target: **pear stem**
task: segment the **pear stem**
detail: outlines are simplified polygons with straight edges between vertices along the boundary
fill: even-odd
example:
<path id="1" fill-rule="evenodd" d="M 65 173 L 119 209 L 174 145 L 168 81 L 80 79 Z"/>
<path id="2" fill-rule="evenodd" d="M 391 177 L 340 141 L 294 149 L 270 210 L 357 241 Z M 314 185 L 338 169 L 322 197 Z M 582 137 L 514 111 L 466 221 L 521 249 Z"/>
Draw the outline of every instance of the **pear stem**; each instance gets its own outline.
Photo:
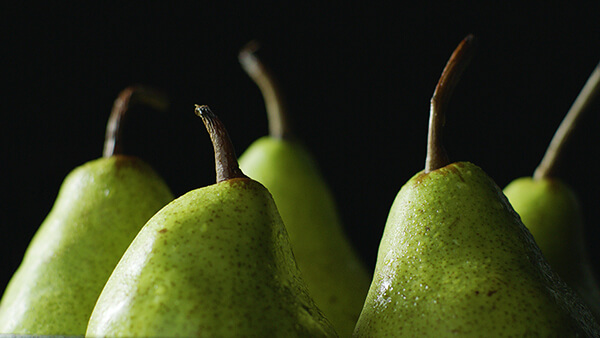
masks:
<path id="1" fill-rule="evenodd" d="M 245 71 L 258 86 L 263 96 L 267 112 L 269 127 L 269 136 L 277 138 L 288 138 L 292 135 L 288 122 L 286 106 L 278 85 L 270 70 L 263 64 L 256 54 L 259 47 L 257 41 L 251 41 L 241 50 L 238 56 L 240 64 Z"/>
<path id="2" fill-rule="evenodd" d="M 561 161 L 564 156 L 564 152 L 567 143 L 581 118 L 586 110 L 600 91 L 600 62 L 594 70 L 588 79 L 567 113 L 555 133 L 540 163 L 534 172 L 533 178 L 537 180 L 557 175 L 559 166 Z"/>
<path id="3" fill-rule="evenodd" d="M 129 109 L 132 104 L 142 103 L 161 111 L 167 110 L 168 104 L 168 100 L 166 94 L 155 89 L 140 85 L 133 85 L 122 90 L 114 102 L 110 116 L 107 124 L 103 154 L 105 158 L 118 154 L 122 154 L 121 135 L 121 126 Z"/>
<path id="4" fill-rule="evenodd" d="M 237 178 L 248 178 L 241 170 L 239 166 L 233 145 L 225 127 L 218 117 L 212 112 L 208 106 L 204 105 L 195 105 L 195 112 L 202 120 L 210 136 L 213 145 L 215 156 L 216 182 L 219 183 L 226 180 Z"/>
<path id="5" fill-rule="evenodd" d="M 430 117 L 429 122 L 427 152 L 425 167 L 425 174 L 450 164 L 450 161 L 443 146 L 442 137 L 442 133 L 445 120 L 445 115 L 450 97 L 464 70 L 472 58 L 474 49 L 474 37 L 470 34 L 462 40 L 452 54 L 446 65 L 438 82 L 430 102 Z"/>

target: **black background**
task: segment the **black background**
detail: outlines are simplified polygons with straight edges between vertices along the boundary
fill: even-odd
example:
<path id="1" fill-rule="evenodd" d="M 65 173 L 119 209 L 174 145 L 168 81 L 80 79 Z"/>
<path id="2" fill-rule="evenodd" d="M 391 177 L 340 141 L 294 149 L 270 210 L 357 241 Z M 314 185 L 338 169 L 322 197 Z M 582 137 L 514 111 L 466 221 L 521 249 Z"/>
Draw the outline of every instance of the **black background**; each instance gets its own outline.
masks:
<path id="1" fill-rule="evenodd" d="M 106 121 L 115 96 L 128 85 L 142 83 L 164 89 L 171 97 L 171 107 L 165 114 L 138 107 L 130 115 L 124 130 L 126 150 L 146 160 L 162 175 L 177 195 L 214 182 L 212 146 L 201 122 L 193 113 L 195 103 L 210 105 L 227 126 L 239 153 L 268 130 L 261 93 L 237 63 L 237 51 L 252 38 L 261 41 L 261 55 L 276 75 L 287 98 L 296 132 L 315 156 L 336 197 L 348 234 L 368 265 L 374 266 L 376 251 L 390 205 L 401 185 L 424 166 L 429 100 L 442 69 L 456 45 L 470 32 L 478 39 L 477 52 L 454 93 L 447 115 L 445 142 L 452 160 L 470 160 L 483 168 L 502 187 L 516 177 L 531 175 L 564 115 L 600 58 L 600 3 L 537 1 L 490 5 L 451 0 L 442 5 L 425 1 L 416 4 L 384 5 L 377 2 L 305 2 L 295 5 L 249 3 L 214 5 L 219 1 L 198 1 L 191 4 L 163 2 L 72 4 L 4 4 L 0 10 L 1 42 L 0 73 L 3 84 L 1 150 L 2 221 L 0 286 L 4 286 L 18 265 L 30 239 L 50 209 L 63 179 L 74 167 L 101 156 Z M 595 261 L 600 255 L 600 249 L 593 246 L 600 237 L 597 195 L 600 179 L 596 165 L 600 103 L 594 104 L 572 140 L 561 177 L 579 193 L 585 211 L 587 240 Z"/>

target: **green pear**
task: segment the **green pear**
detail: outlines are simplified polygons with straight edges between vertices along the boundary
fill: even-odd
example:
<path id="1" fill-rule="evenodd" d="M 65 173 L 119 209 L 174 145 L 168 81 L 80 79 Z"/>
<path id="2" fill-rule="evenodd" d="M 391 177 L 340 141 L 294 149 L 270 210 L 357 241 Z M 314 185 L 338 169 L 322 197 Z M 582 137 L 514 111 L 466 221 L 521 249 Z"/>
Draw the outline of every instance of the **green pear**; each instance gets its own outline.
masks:
<path id="1" fill-rule="evenodd" d="M 425 170 L 416 174 L 402 187 L 392 205 L 378 252 L 374 278 L 354 333 L 358 337 L 390 337 L 395 336 L 434 337 L 462 336 L 471 337 L 549 337 L 600 336 L 600 328 L 581 300 L 550 268 L 533 239 L 496 184 L 481 168 L 469 162 L 450 162 L 441 144 L 441 130 L 444 118 L 443 113 L 451 92 L 472 54 L 472 36 L 468 36 L 452 55 L 441 77 L 432 99 L 427 156 Z"/>
<path id="2" fill-rule="evenodd" d="M 0 333 L 36 335 L 83 335 L 94 305 L 105 283 L 121 256 L 144 223 L 159 209 L 174 198 L 164 182 L 150 166 L 138 158 L 114 153 L 118 146 L 119 122 L 126 111 L 131 99 L 156 104 L 165 99 L 153 97 L 153 91 L 140 87 L 128 87 L 116 100 L 108 127 L 104 157 L 84 164 L 68 174 L 60 188 L 55 204 L 33 238 L 18 269 L 10 281 L 0 303 Z"/>
<path id="3" fill-rule="evenodd" d="M 288 232 L 292 248 L 309 290 L 318 306 L 332 323 L 341 336 L 351 336 L 367 292 L 372 275 L 366 268 L 345 233 L 335 203 L 333 196 L 322 175 L 315 160 L 305 147 L 291 134 L 284 105 L 279 91 L 269 71 L 257 57 L 254 52 L 255 45 L 250 44 L 240 52 L 240 60 L 246 71 L 259 86 L 263 94 L 269 118 L 270 135 L 259 138 L 239 158 L 240 167 L 247 175 L 263 184 L 271 192 Z"/>
<path id="4" fill-rule="evenodd" d="M 198 336 L 207 337 L 235 336 L 246 337 L 324 337 L 337 335 L 310 297 L 296 264 L 284 225 L 269 191 L 259 183 L 246 177 L 239 168 L 231 142 L 223 125 L 207 106 L 197 106 L 196 111 L 206 125 L 214 145 L 217 177 L 216 184 L 188 192 L 167 205 L 148 221 L 122 257 L 101 294 L 90 319 L 86 335 L 91 336 L 131 337 L 135 336 L 152 337 Z"/>
<path id="5" fill-rule="evenodd" d="M 509 183 L 503 191 L 525 225 L 529 229 L 552 268 L 561 276 L 563 280 L 579 293 L 598 319 L 600 319 L 600 286 L 589 259 L 584 238 L 584 223 L 580 202 L 574 190 L 566 183 L 558 177 L 558 167 L 569 137 L 586 109 L 600 90 L 600 63 L 594 71 L 557 130 L 544 157 L 532 177 L 521 177 Z"/>

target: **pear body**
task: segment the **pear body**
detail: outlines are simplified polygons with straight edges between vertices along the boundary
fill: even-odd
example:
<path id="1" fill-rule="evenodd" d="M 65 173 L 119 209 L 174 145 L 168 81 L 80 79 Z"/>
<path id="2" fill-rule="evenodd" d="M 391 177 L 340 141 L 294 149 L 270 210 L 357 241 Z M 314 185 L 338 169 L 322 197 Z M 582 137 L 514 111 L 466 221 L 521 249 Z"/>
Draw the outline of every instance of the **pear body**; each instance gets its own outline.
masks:
<path id="1" fill-rule="evenodd" d="M 332 194 L 327 186 L 312 156 L 298 142 L 266 136 L 254 141 L 239 159 L 240 167 L 245 174 L 263 184 L 271 192 L 288 232 L 294 254 L 311 295 L 319 307 L 335 327 L 340 336 L 351 336 L 353 330 L 367 293 L 372 275 L 366 268 L 345 234 Z"/>
<path id="2" fill-rule="evenodd" d="M 505 187 L 504 193 L 515 210 L 519 214 L 524 225 L 528 228 L 549 264 L 561 277 L 565 282 L 578 292 L 593 312 L 597 319 L 600 319 L 600 291 L 597 279 L 594 274 L 585 247 L 583 218 L 578 198 L 571 188 L 561 180 L 552 178 L 534 179 L 530 177 L 523 177 L 515 180 Z"/>
<path id="3" fill-rule="evenodd" d="M 174 198 L 164 182 L 147 164 L 136 158 L 116 155 L 91 161 L 73 170 L 65 179 L 60 189 L 54 206 L 34 236 L 19 267 L 10 281 L 0 303 L 0 332 L 33 335 L 83 335 L 93 307 L 106 281 L 122 255 L 139 230 L 154 213 Z"/>
<path id="4" fill-rule="evenodd" d="M 509 337 L 537 336 L 544 337 L 598 336 L 600 332 L 590 312 L 578 297 L 549 267 L 531 236 L 498 187 L 479 167 L 467 162 L 457 162 L 431 172 L 417 174 L 402 187 L 391 208 L 378 253 L 375 275 L 355 332 L 360 337 L 413 336 L 417 337 L 480 336 Z"/>
<path id="5" fill-rule="evenodd" d="M 258 337 L 335 336 L 335 332 L 309 296 L 294 259 L 284 226 L 269 192 L 257 182 L 247 179 L 230 179 L 214 185 L 191 191 L 164 207 L 147 223 L 134 240 L 115 269 L 99 298 L 88 325 L 87 335 L 94 337 L 106 336 L 115 337 L 125 336 L 166 337 L 184 336 L 219 337 L 225 336 Z"/>

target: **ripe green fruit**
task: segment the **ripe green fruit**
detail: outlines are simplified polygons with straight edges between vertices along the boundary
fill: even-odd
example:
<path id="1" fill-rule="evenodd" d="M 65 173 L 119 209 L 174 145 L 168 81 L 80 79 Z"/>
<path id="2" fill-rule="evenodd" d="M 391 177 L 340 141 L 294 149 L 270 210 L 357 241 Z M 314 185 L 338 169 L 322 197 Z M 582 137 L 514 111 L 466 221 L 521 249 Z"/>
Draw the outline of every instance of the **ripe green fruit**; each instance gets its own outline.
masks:
<path id="1" fill-rule="evenodd" d="M 318 306 L 332 323 L 341 336 L 350 336 L 360 313 L 372 275 L 365 267 L 346 235 L 331 192 L 322 175 L 315 160 L 303 145 L 291 134 L 281 96 L 269 72 L 254 53 L 252 44 L 240 52 L 240 60 L 246 71 L 259 86 L 264 96 L 269 118 L 270 134 L 255 141 L 240 157 L 240 167 L 247 175 L 263 184 L 271 192 L 288 232 L 295 257 L 310 292 Z"/>
<path id="2" fill-rule="evenodd" d="M 448 62 L 432 98 L 428 149 L 425 170 L 412 177 L 400 190 L 391 208 L 379 249 L 374 278 L 354 333 L 358 337 L 380 337 L 403 336 L 430 337 L 463 336 L 474 337 L 491 336 L 495 337 L 552 336 L 564 337 L 579 336 L 599 336 L 600 329 L 589 311 L 575 293 L 562 282 L 545 261 L 533 239 L 496 184 L 482 169 L 469 162 L 450 163 L 441 145 L 441 131 L 444 109 L 451 91 L 470 57 L 473 38 L 469 36 L 461 43 Z"/>
<path id="3" fill-rule="evenodd" d="M 118 125 L 131 100 L 164 100 L 148 89 L 140 87 L 130 87 L 123 91 L 115 103 L 108 130 L 104 157 L 87 163 L 73 170 L 64 180 L 53 208 L 33 238 L 18 269 L 9 283 L 0 303 L 0 332 L 5 333 L 35 335 L 83 335 L 90 315 L 103 286 L 123 253 L 145 222 L 159 209 L 173 199 L 172 193 L 164 182 L 150 166 L 139 159 L 119 154 L 113 154 L 119 130 Z"/>
<path id="4" fill-rule="evenodd" d="M 167 205 L 149 220 L 132 243 L 115 269 L 101 294 L 91 317 L 86 336 L 148 336 L 153 337 L 194 336 L 211 337 L 222 336 L 261 337 L 270 336 L 293 337 L 324 337 L 337 335 L 315 304 L 308 293 L 295 262 L 283 223 L 270 193 L 259 183 L 246 177 L 239 169 L 232 144 L 221 122 L 206 106 L 198 106 L 196 112 L 203 120 L 210 134 L 215 150 L 217 184 L 188 192 Z"/>
<path id="5" fill-rule="evenodd" d="M 512 205 L 534 237 L 542 252 L 552 267 L 561 277 L 568 284 L 579 293 L 598 319 L 600 319 L 600 287 L 596 276 L 593 271 L 586 248 L 583 217 L 579 200 L 575 191 L 558 177 L 558 165 L 570 135 L 585 109 L 600 90 L 600 63 L 592 74 L 555 134 L 545 155 L 532 177 L 521 177 L 511 182 L 505 187 L 504 192 Z"/>

